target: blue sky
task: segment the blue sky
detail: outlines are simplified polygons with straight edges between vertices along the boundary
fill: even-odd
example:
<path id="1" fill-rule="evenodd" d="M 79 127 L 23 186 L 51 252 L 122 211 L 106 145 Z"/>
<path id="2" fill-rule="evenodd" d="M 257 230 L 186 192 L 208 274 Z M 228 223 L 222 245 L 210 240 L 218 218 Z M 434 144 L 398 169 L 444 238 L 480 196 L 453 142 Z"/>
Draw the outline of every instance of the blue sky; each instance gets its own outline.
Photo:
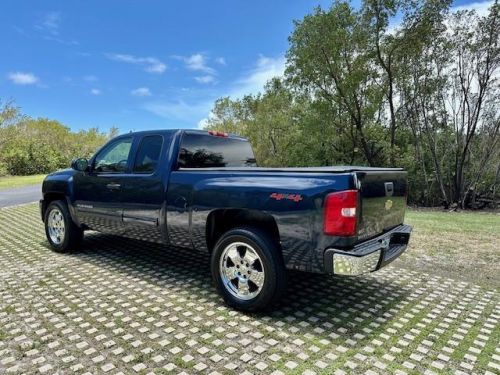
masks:
<path id="1" fill-rule="evenodd" d="M 12 98 L 29 116 L 56 119 L 76 130 L 96 126 L 104 131 L 115 125 L 122 131 L 162 128 L 196 128 L 208 114 L 215 99 L 222 96 L 240 97 L 244 94 L 258 92 L 269 78 L 281 74 L 284 68 L 284 58 L 294 19 L 300 19 L 318 5 L 328 7 L 331 2 L 322 0 L 270 1 L 85 1 L 9 1 L 3 1 L 0 16 L 0 43 L 2 50 L 0 61 L 0 99 L 4 102 Z M 455 6 L 485 8 L 484 4 L 463 0 L 455 2 Z"/>

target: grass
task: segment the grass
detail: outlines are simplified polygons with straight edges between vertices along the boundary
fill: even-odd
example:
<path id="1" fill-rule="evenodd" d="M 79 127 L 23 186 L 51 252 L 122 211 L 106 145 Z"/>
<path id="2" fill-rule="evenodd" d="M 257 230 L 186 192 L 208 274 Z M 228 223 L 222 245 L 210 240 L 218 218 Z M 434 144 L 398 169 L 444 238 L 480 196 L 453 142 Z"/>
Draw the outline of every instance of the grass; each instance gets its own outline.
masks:
<path id="1" fill-rule="evenodd" d="M 469 281 L 480 285 L 500 288 L 500 271 L 498 263 L 498 252 L 500 248 L 500 214 L 480 212 L 457 212 L 421 211 L 409 210 L 406 215 L 405 221 L 414 227 L 408 251 L 397 261 L 401 266 L 430 273 L 465 281 Z"/>
<path id="2" fill-rule="evenodd" d="M 46 175 L 41 173 L 40 175 L 18 176 L 10 176 L 0 177 L 0 190 L 21 187 L 25 186 L 38 184 L 42 182 Z"/>

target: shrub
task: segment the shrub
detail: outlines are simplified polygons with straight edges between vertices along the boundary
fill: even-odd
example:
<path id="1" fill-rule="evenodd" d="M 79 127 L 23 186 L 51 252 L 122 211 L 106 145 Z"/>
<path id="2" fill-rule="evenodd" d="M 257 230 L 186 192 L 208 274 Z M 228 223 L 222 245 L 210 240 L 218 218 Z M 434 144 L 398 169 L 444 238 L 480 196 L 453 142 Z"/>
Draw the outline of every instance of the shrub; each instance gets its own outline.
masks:
<path id="1" fill-rule="evenodd" d="M 57 121 L 40 118 L 36 119 L 26 118 L 19 113 L 12 115 L 13 107 L 7 105 L 0 109 L 0 176 L 8 174 L 15 175 L 25 175 L 49 173 L 55 170 L 68 167 L 72 159 L 76 157 L 88 157 L 111 137 L 117 134 L 116 128 L 111 129 L 109 134 L 99 132 L 97 128 L 73 132 L 67 127 Z M 4 115 L 5 112 L 10 116 Z"/>

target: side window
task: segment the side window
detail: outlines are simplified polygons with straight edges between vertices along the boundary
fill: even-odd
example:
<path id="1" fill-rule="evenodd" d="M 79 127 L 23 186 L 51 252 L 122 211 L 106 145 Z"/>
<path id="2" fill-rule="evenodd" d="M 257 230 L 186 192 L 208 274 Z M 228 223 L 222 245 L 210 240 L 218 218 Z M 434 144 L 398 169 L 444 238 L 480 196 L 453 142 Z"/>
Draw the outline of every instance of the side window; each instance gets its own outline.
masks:
<path id="1" fill-rule="evenodd" d="M 128 159 L 132 143 L 132 138 L 124 138 L 112 143 L 97 155 L 94 162 L 94 171 L 99 173 L 122 173 L 126 172 Z"/>
<path id="2" fill-rule="evenodd" d="M 153 136 L 145 136 L 141 141 L 138 151 L 136 155 L 133 171 L 135 173 L 152 173 L 155 171 L 159 161 L 160 153 L 162 147 L 163 141 L 163 137 L 159 135 L 155 135 Z"/>

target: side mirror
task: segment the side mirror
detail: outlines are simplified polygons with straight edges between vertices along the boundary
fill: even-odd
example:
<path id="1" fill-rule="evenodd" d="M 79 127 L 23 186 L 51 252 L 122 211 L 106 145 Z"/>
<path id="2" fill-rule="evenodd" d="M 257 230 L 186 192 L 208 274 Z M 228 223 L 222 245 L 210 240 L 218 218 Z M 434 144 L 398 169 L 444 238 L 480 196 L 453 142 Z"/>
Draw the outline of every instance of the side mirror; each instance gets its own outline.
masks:
<path id="1" fill-rule="evenodd" d="M 89 162 L 87 159 L 83 158 L 76 158 L 78 159 L 73 159 L 71 163 L 71 168 L 72 168 L 78 171 L 82 171 L 83 172 L 88 171 L 89 167 Z"/>

